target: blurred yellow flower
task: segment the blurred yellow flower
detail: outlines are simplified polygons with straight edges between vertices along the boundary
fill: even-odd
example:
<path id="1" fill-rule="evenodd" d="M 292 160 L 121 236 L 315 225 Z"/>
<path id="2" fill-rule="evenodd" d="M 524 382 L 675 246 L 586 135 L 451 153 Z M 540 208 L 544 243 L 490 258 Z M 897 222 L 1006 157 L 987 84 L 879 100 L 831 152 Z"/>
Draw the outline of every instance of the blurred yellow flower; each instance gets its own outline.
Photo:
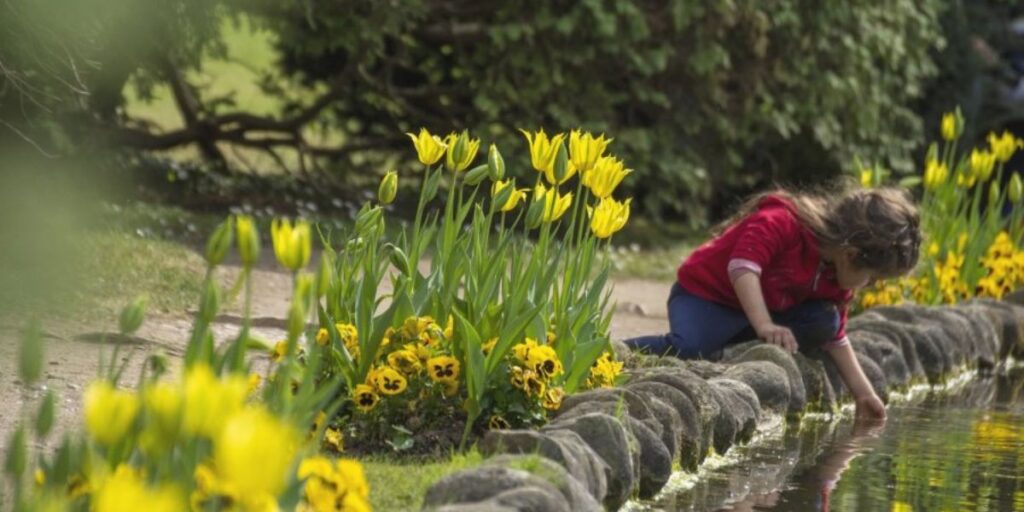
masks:
<path id="1" fill-rule="evenodd" d="M 123 512 L 144 510 L 148 512 L 178 512 L 188 509 L 183 492 L 179 489 L 173 486 L 165 484 L 158 487 L 150 487 L 146 485 L 138 470 L 126 465 L 122 464 L 109 476 L 102 480 L 95 492 L 92 499 L 92 510 L 96 512 Z"/>
<path id="2" fill-rule="evenodd" d="M 176 437 L 181 427 L 183 397 L 180 386 L 166 383 L 154 383 L 145 387 L 143 391 L 143 401 L 149 425 L 156 430 L 159 438 L 165 441 L 170 441 Z"/>
<path id="3" fill-rule="evenodd" d="M 987 150 L 972 149 L 969 158 L 969 166 L 971 173 L 983 182 L 987 181 L 990 177 L 993 171 L 996 160 L 995 154 Z"/>
<path id="4" fill-rule="evenodd" d="M 861 185 L 866 188 L 871 187 L 873 179 L 873 173 L 872 169 L 862 169 L 859 173 L 859 180 Z"/>
<path id="5" fill-rule="evenodd" d="M 301 438 L 295 428 L 274 415 L 261 405 L 247 407 L 227 417 L 224 427 L 214 442 L 214 467 L 218 476 L 232 485 L 238 492 L 238 498 L 245 502 L 265 502 L 267 498 L 275 498 L 283 492 L 289 480 L 289 474 L 299 450 Z"/>
<path id="6" fill-rule="evenodd" d="M 590 225 L 592 233 L 598 238 L 605 239 L 621 229 L 629 221 L 631 198 L 621 203 L 610 197 L 601 199 L 596 207 L 587 206 L 587 212 L 591 219 Z"/>
<path id="7" fill-rule="evenodd" d="M 928 255 L 933 257 L 938 255 L 940 251 L 939 243 L 935 242 L 931 242 L 931 243 L 928 248 Z"/>
<path id="8" fill-rule="evenodd" d="M 130 431 L 135 421 L 140 408 L 138 397 L 133 393 L 116 389 L 107 380 L 93 381 L 87 388 L 84 398 L 84 412 L 86 428 L 90 435 L 99 443 L 106 446 L 111 446 L 125 438 Z"/>
<path id="9" fill-rule="evenodd" d="M 488 430 L 502 430 L 511 429 L 511 426 L 507 420 L 503 417 L 499 415 L 493 415 L 489 418 L 488 425 Z"/>
<path id="10" fill-rule="evenodd" d="M 344 451 L 344 443 L 343 434 L 340 429 L 329 427 L 325 432 L 324 439 L 324 443 L 332 450 L 339 453 Z"/>
<path id="11" fill-rule="evenodd" d="M 541 129 L 533 135 L 524 130 L 520 129 L 526 138 L 529 144 L 531 157 L 531 162 L 534 169 L 546 175 L 553 174 L 554 161 L 557 156 L 558 151 L 564 142 L 565 134 L 559 134 L 555 135 L 549 139 L 543 129 Z"/>
<path id="12" fill-rule="evenodd" d="M 534 201 L 541 201 L 543 205 L 542 222 L 549 223 L 559 219 L 568 209 L 571 205 L 572 201 L 572 192 L 563 195 L 559 194 L 556 188 L 547 189 L 542 183 L 538 183 L 534 190 Z"/>
<path id="13" fill-rule="evenodd" d="M 581 177 L 583 185 L 589 188 L 591 192 L 597 197 L 601 199 L 609 197 L 626 176 L 633 172 L 631 169 L 626 169 L 622 161 L 613 156 L 609 155 L 599 158 L 593 168 L 586 172 L 582 173 Z"/>
<path id="14" fill-rule="evenodd" d="M 303 268 L 308 264 L 311 254 L 311 231 L 309 223 L 303 220 L 296 220 L 294 224 L 288 219 L 277 218 L 272 221 L 271 230 L 274 251 L 278 262 L 284 267 L 293 271 L 297 271 Z"/>
<path id="15" fill-rule="evenodd" d="M 1015 138 L 1009 131 L 1004 131 L 1002 134 L 997 136 L 995 133 L 989 133 L 987 138 L 991 151 L 994 155 L 997 162 L 1007 162 L 1020 145 L 1020 141 Z"/>
<path id="16" fill-rule="evenodd" d="M 248 383 L 246 378 L 233 374 L 218 379 L 208 365 L 196 364 L 187 371 L 185 379 L 183 430 L 187 433 L 215 438 L 219 435 L 228 417 L 241 409 L 248 393 Z"/>
<path id="17" fill-rule="evenodd" d="M 954 113 L 945 113 L 941 120 L 941 134 L 942 138 L 948 141 L 951 141 L 959 137 L 962 130 L 962 122 L 958 121 L 958 116 Z"/>
<path id="18" fill-rule="evenodd" d="M 273 348 L 270 352 L 269 355 L 272 362 L 279 362 L 284 359 L 287 354 L 288 350 L 288 344 L 287 340 L 281 340 L 276 342 Z"/>
<path id="19" fill-rule="evenodd" d="M 238 215 L 235 219 L 236 236 L 237 240 L 240 258 L 245 268 L 251 268 L 254 263 L 259 259 L 260 247 L 259 235 L 254 222 L 250 216 L 246 215 Z"/>
<path id="20" fill-rule="evenodd" d="M 925 187 L 930 190 L 933 190 L 942 184 L 946 182 L 949 172 L 946 165 L 934 159 L 929 159 L 926 164 L 926 168 L 923 180 Z"/>
<path id="21" fill-rule="evenodd" d="M 418 155 L 419 161 L 425 165 L 429 166 L 434 164 L 444 155 L 447 148 L 446 144 L 440 137 L 431 134 L 424 128 L 422 128 L 417 136 L 410 133 L 406 133 L 412 140 Z"/>
<path id="22" fill-rule="evenodd" d="M 369 489 L 361 463 L 351 459 L 339 459 L 334 463 L 321 456 L 305 459 L 299 466 L 298 477 L 305 481 L 303 497 L 305 501 L 296 509 L 302 512 L 333 512 L 337 511 L 352 512 L 369 512 L 370 508 L 368 501 Z"/>
<path id="23" fill-rule="evenodd" d="M 574 130 L 570 132 L 569 143 L 569 159 L 577 171 L 583 174 L 590 170 L 604 153 L 612 139 L 606 139 L 603 133 L 596 138 L 589 132 L 582 133 L 580 130 Z"/>

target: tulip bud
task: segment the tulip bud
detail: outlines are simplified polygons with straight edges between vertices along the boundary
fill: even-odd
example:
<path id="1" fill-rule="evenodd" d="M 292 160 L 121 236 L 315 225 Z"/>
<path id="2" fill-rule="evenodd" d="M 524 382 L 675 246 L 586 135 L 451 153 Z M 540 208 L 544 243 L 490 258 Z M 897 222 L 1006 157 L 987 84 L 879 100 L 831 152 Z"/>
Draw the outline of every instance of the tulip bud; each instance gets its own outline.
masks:
<path id="1" fill-rule="evenodd" d="M 557 182 L 552 184 L 561 184 L 567 177 L 569 169 L 569 165 L 568 154 L 565 148 L 564 144 L 559 146 L 554 163 L 554 175 Z"/>
<path id="2" fill-rule="evenodd" d="M 295 298 L 302 301 L 303 309 L 307 311 L 311 308 L 315 282 L 312 274 L 303 272 L 297 275 L 295 283 Z"/>
<path id="3" fill-rule="evenodd" d="M 29 324 L 22 338 L 22 342 L 19 357 L 19 375 L 25 384 L 31 384 L 40 378 L 42 372 L 43 352 L 44 347 L 41 332 L 41 327 L 37 319 L 33 319 Z"/>
<path id="4" fill-rule="evenodd" d="M 19 426 L 11 437 L 7 449 L 7 456 L 5 462 L 5 472 L 16 481 L 24 473 L 27 462 L 27 455 L 26 438 L 24 428 Z"/>
<path id="5" fill-rule="evenodd" d="M 316 292 L 318 298 L 326 295 L 333 280 L 334 276 L 334 255 L 332 249 L 325 248 L 321 254 L 320 264 L 317 274 L 317 287 Z"/>
<path id="6" fill-rule="evenodd" d="M 205 258 L 209 266 L 213 267 L 220 264 L 226 255 L 233 241 L 233 225 L 232 218 L 228 217 L 218 225 L 207 241 L 205 252 Z"/>
<path id="7" fill-rule="evenodd" d="M 492 188 L 492 204 L 491 202 L 492 211 L 496 211 L 505 207 L 512 195 L 516 191 L 514 179 L 503 186 L 502 188 L 497 188 L 498 182 Z M 498 190 L 495 194 L 494 190 Z"/>
<path id="8" fill-rule="evenodd" d="M 464 179 L 466 184 L 473 186 L 480 184 L 489 174 L 489 169 L 487 165 L 480 165 L 467 172 Z"/>
<path id="9" fill-rule="evenodd" d="M 989 194 L 989 198 L 988 200 L 990 205 L 996 205 L 999 203 L 1000 195 L 1000 189 L 998 181 L 993 181 L 990 186 Z"/>
<path id="10" fill-rule="evenodd" d="M 42 438 L 48 435 L 53 426 L 55 414 L 55 396 L 52 390 L 48 390 L 41 403 L 36 417 L 35 430 L 37 437 Z"/>
<path id="11" fill-rule="evenodd" d="M 1012 203 L 1019 203 L 1024 195 L 1024 184 L 1019 173 L 1014 173 L 1009 181 L 1008 196 Z"/>
<path id="12" fill-rule="evenodd" d="M 446 140 L 448 146 L 448 150 L 446 156 L 446 167 L 450 170 L 456 170 L 459 163 L 464 160 L 467 149 L 468 139 L 468 135 L 465 131 L 458 135 L 451 133 Z"/>
<path id="13" fill-rule="evenodd" d="M 212 280 L 208 280 L 201 296 L 199 312 L 199 316 L 202 321 L 207 324 L 212 323 L 218 314 L 220 303 L 220 293 L 218 285 Z"/>
<path id="14" fill-rule="evenodd" d="M 438 169 L 434 174 L 427 177 L 423 192 L 423 200 L 425 203 L 430 201 L 436 197 L 439 188 L 441 175 L 442 173 Z"/>
<path id="15" fill-rule="evenodd" d="M 147 301 L 145 297 L 138 297 L 122 309 L 119 320 L 119 325 L 120 333 L 124 335 L 130 335 L 135 333 L 141 326 L 143 322 L 145 314 Z"/>
<path id="16" fill-rule="evenodd" d="M 259 259 L 260 247 L 259 235 L 252 218 L 247 215 L 236 216 L 235 221 L 239 254 L 244 267 L 249 268 Z"/>
<path id="17" fill-rule="evenodd" d="M 389 244 L 390 249 L 391 247 L 390 260 L 391 264 L 403 274 L 407 276 L 411 276 L 412 272 L 407 255 L 399 247 Z"/>
<path id="18" fill-rule="evenodd" d="M 488 151 L 488 158 L 487 163 L 489 175 L 492 181 L 497 181 L 504 178 L 505 170 L 505 164 L 502 156 L 495 145 L 491 144 Z"/>
<path id="19" fill-rule="evenodd" d="M 289 339 L 297 339 L 301 334 L 305 327 L 305 323 L 306 313 L 303 307 L 303 301 L 297 297 L 293 300 L 289 310 L 287 324 L 287 328 Z"/>
<path id="20" fill-rule="evenodd" d="M 367 235 L 375 230 L 383 212 L 379 206 L 370 207 L 368 203 L 363 206 L 356 218 L 355 225 L 355 231 L 360 235 Z"/>
<path id="21" fill-rule="evenodd" d="M 397 172 L 393 170 L 387 172 L 381 181 L 378 190 L 378 198 L 381 204 L 389 204 L 393 202 L 397 193 L 398 179 Z"/>

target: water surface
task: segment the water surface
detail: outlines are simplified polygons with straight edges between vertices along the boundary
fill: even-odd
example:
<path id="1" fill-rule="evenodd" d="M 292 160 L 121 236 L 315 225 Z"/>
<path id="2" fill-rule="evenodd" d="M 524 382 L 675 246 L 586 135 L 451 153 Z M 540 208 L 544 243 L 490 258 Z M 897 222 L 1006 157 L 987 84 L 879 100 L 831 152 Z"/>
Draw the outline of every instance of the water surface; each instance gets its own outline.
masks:
<path id="1" fill-rule="evenodd" d="M 855 424 L 852 420 L 805 419 L 800 426 L 777 429 L 749 446 L 733 448 L 727 457 L 702 470 L 699 478 L 677 475 L 673 483 L 679 488 L 640 508 L 673 511 L 735 510 L 808 511 L 1024 511 L 1024 368 L 1016 368 L 1001 376 L 977 377 L 951 390 L 921 392 L 911 400 L 889 405 L 889 419 L 882 425 Z"/>

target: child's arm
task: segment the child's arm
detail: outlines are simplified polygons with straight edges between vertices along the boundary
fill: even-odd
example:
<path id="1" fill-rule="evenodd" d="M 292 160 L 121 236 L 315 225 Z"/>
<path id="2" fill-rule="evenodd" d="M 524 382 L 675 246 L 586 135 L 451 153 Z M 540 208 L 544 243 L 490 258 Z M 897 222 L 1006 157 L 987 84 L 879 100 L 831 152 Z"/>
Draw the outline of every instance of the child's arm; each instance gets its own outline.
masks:
<path id="1" fill-rule="evenodd" d="M 845 343 L 826 349 L 835 363 L 846 386 L 850 391 L 855 401 L 857 415 L 863 417 L 885 418 L 886 414 L 884 405 L 875 392 L 863 371 L 850 344 Z"/>
<path id="2" fill-rule="evenodd" d="M 790 329 L 777 325 L 773 322 L 766 305 L 760 283 L 760 276 L 753 271 L 738 273 L 733 279 L 732 283 L 745 314 L 753 329 L 762 340 L 779 346 L 790 353 L 797 352 L 797 343 L 795 337 Z"/>

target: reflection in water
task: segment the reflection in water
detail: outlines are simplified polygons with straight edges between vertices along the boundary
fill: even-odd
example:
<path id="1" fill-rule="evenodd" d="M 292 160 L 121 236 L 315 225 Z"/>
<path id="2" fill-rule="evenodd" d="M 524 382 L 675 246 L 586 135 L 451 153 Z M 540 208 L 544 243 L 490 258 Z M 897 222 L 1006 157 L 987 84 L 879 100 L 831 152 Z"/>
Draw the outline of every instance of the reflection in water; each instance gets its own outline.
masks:
<path id="1" fill-rule="evenodd" d="M 736 448 L 738 462 L 717 468 L 701 478 L 692 488 L 659 498 L 651 508 L 672 511 L 704 510 L 845 511 L 899 511 L 1024 510 L 1024 369 L 1017 368 L 1006 375 L 978 378 L 954 392 L 933 393 L 913 403 L 891 406 L 888 421 L 882 424 L 805 420 L 798 430 L 794 424 L 788 430 L 754 446 Z"/>

